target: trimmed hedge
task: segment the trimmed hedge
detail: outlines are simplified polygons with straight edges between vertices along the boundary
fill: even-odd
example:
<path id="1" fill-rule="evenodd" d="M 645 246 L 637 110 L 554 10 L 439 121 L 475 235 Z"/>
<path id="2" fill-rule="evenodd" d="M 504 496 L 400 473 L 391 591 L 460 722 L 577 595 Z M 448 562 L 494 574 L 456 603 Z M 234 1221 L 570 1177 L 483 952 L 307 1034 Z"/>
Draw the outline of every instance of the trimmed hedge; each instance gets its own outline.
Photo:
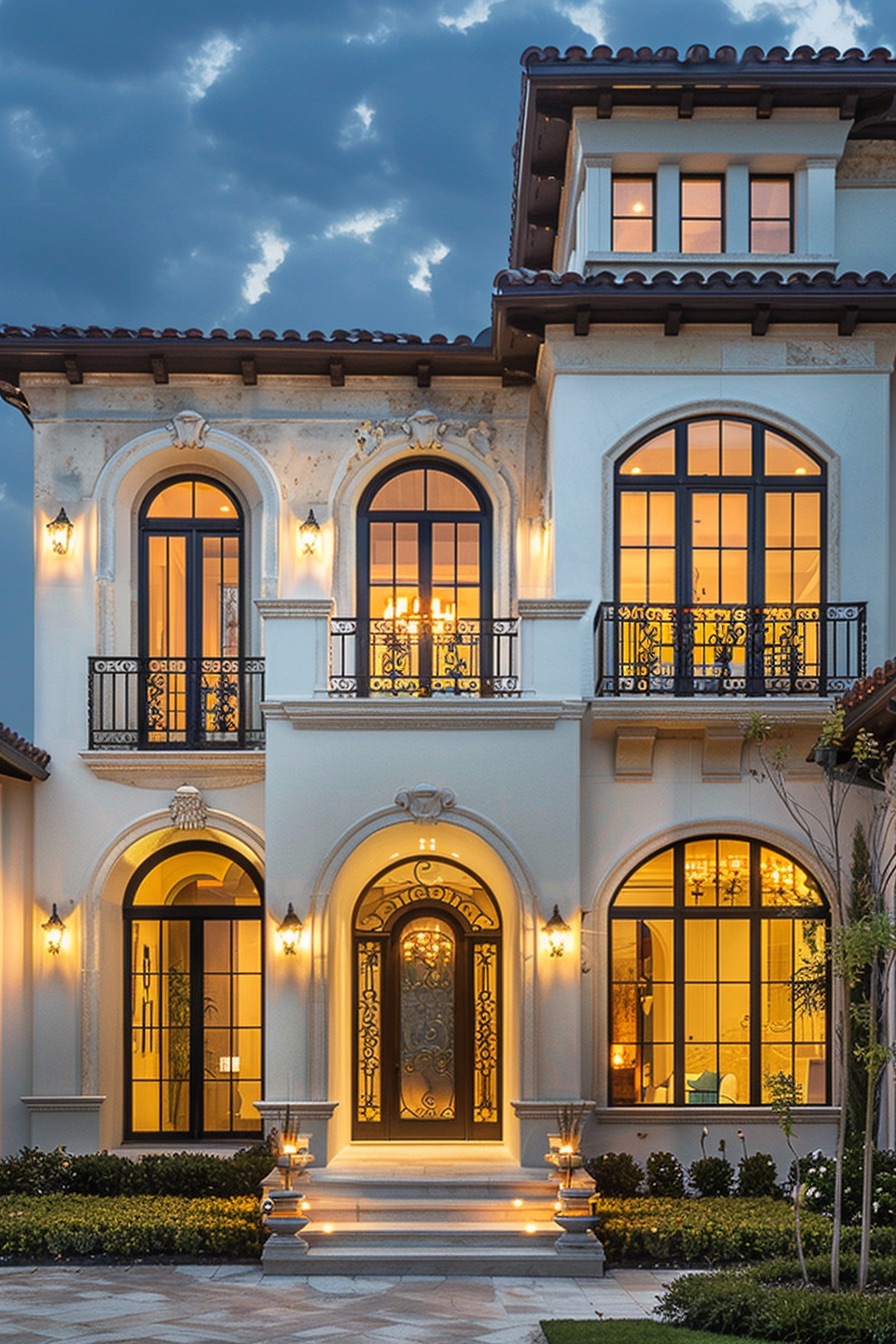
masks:
<path id="1" fill-rule="evenodd" d="M 106 1152 L 84 1155 L 69 1155 L 63 1146 L 46 1153 L 35 1148 L 23 1148 L 18 1155 L 0 1159 L 0 1194 L 40 1194 L 121 1195 L 154 1194 L 196 1198 L 227 1197 L 257 1194 L 261 1182 L 272 1169 L 274 1158 L 268 1146 L 259 1144 L 242 1150 L 227 1158 L 198 1153 L 148 1154 L 136 1161 Z"/>
<path id="2" fill-rule="evenodd" d="M 835 1294 L 820 1288 L 773 1284 L 763 1281 L 764 1275 L 747 1271 L 721 1271 L 710 1275 L 686 1275 L 667 1288 L 657 1307 L 658 1316 L 671 1324 L 728 1335 L 740 1335 L 747 1321 L 752 1338 L 794 1344 L 891 1344 L 896 1337 L 896 1298 L 893 1294 L 847 1291 Z"/>
<path id="3" fill-rule="evenodd" d="M 0 1202 L 0 1257 L 32 1260 L 100 1256 L 129 1259 L 142 1256 L 180 1256 L 236 1259 L 259 1258 L 263 1239 L 258 1198 L 205 1199 L 164 1196 L 101 1196 L 52 1194 L 39 1196 L 10 1195 Z"/>
<path id="4" fill-rule="evenodd" d="M 683 1265 L 718 1265 L 766 1260 L 771 1257 L 792 1257 L 795 1251 L 793 1206 L 779 1199 L 705 1197 L 698 1200 L 654 1199 L 600 1200 L 596 1208 L 601 1217 L 600 1235 L 610 1264 L 625 1263 Z M 807 1254 L 823 1254 L 830 1246 L 831 1228 L 829 1220 L 820 1215 L 804 1213 L 802 1220 L 803 1239 Z"/>

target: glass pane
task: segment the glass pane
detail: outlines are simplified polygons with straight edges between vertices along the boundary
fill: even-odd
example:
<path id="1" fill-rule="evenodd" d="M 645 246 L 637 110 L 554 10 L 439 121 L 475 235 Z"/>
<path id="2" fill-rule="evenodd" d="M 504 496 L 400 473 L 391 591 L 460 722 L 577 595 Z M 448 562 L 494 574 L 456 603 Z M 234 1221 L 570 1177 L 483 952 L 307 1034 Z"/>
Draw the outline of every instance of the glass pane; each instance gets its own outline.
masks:
<path id="1" fill-rule="evenodd" d="M 711 982 L 714 986 L 717 978 L 717 921 L 712 919 L 689 919 L 685 926 L 685 978 L 688 983 L 701 982 Z"/>
<path id="2" fill-rule="evenodd" d="M 766 547 L 790 547 L 792 543 L 792 507 L 794 496 L 788 493 L 775 493 L 769 492 L 766 496 Z"/>
<path id="3" fill-rule="evenodd" d="M 742 421 L 724 420 L 721 425 L 722 441 L 722 474 L 726 476 L 750 476 L 752 472 L 752 426 Z"/>
<path id="4" fill-rule="evenodd" d="M 621 475 L 672 475 L 675 470 L 675 435 L 673 430 L 666 430 L 630 454 L 622 463 L 619 470 Z"/>
<path id="5" fill-rule="evenodd" d="M 478 501 L 470 488 L 456 476 L 450 473 L 430 469 L 427 473 L 426 490 L 426 508 L 431 511 L 453 511 L 480 512 L 480 507 Z"/>
<path id="6" fill-rule="evenodd" d="M 719 977 L 721 981 L 744 981 L 748 979 L 750 962 L 750 923 L 745 919 L 723 919 L 718 922 L 719 952 Z"/>
<path id="7" fill-rule="evenodd" d="M 141 881 L 133 899 L 133 905 L 186 905 L 207 904 L 260 905 L 260 895 L 250 875 L 227 854 L 220 854 L 198 848 L 179 853 L 166 855 L 148 871 Z"/>
<path id="8" fill-rule="evenodd" d="M 424 472 L 421 468 L 400 472 L 381 486 L 372 500 L 370 507 L 370 511 L 421 511 L 424 507 Z"/>
<path id="9" fill-rule="evenodd" d="M 719 253 L 722 249 L 722 229 L 721 220 L 681 219 L 681 253 Z"/>
<path id="10" fill-rule="evenodd" d="M 780 435 L 769 430 L 765 431 L 765 462 L 764 469 L 766 475 L 805 476 L 816 476 L 821 474 L 820 464 L 810 455 Z"/>
<path id="11" fill-rule="evenodd" d="M 378 1122 L 382 1117 L 382 1089 L 381 1066 L 382 1030 L 382 946 L 376 939 L 362 940 L 356 946 L 357 1002 L 357 1120 L 364 1122 Z"/>
<path id="12" fill-rule="evenodd" d="M 636 551 L 628 549 L 622 552 L 619 559 L 619 598 L 622 603 L 640 603 L 648 600 L 647 570 L 647 552 L 642 550 Z"/>
<path id="13" fill-rule="evenodd" d="M 479 560 L 480 556 L 480 527 L 478 523 L 461 523 L 456 525 L 457 565 L 457 579 L 459 583 L 476 584 L 480 582 Z"/>
<path id="14" fill-rule="evenodd" d="M 746 547 L 748 539 L 747 532 L 747 497 L 742 494 L 726 494 L 721 496 L 721 530 L 726 548 Z"/>
<path id="15" fill-rule="evenodd" d="M 224 491 L 208 482 L 197 480 L 195 484 L 194 517 L 201 518 L 230 519 L 239 517 L 231 499 Z"/>
<path id="16" fill-rule="evenodd" d="M 147 651 L 151 658 L 183 657 L 186 652 L 186 538 L 179 536 L 152 536 L 148 536 L 148 596 Z"/>
<path id="17" fill-rule="evenodd" d="M 671 906 L 673 902 L 673 849 L 669 848 L 639 866 L 622 887 L 613 902 L 614 906 Z"/>
<path id="18" fill-rule="evenodd" d="M 498 1120 L 498 1086 L 499 1064 L 497 975 L 498 961 L 498 944 L 491 942 L 476 942 L 473 951 L 473 970 L 474 1036 L 475 1044 L 473 1070 L 473 1121 L 479 1123 L 491 1123 Z"/>
<path id="19" fill-rule="evenodd" d="M 789 178 L 771 178 L 767 179 L 753 179 L 750 184 L 751 204 L 751 215 L 754 220 L 767 219 L 781 220 L 789 218 L 791 201 L 791 182 Z"/>
<path id="20" fill-rule="evenodd" d="M 395 533 L 394 541 L 395 551 L 395 576 L 397 584 L 408 585 L 416 585 L 419 581 L 418 556 L 418 529 L 415 523 L 396 523 L 394 527 Z"/>
<path id="21" fill-rule="evenodd" d="M 820 496 L 813 492 L 801 492 L 794 495 L 794 543 L 800 547 L 820 547 Z"/>
<path id="22" fill-rule="evenodd" d="M 651 219 L 633 219 L 615 219 L 613 226 L 613 250 L 621 252 L 644 253 L 653 251 L 653 223 Z"/>
<path id="23" fill-rule="evenodd" d="M 653 492 L 649 497 L 650 541 L 651 546 L 675 546 L 675 496 L 670 493 Z"/>
<path id="24" fill-rule="evenodd" d="M 447 922 L 432 916 L 423 916 L 410 922 L 401 934 L 400 952 L 399 1020 L 400 1024 L 399 1112 L 401 1119 L 431 1121 L 453 1119 L 456 1113 L 454 1065 L 455 941 L 452 928 Z"/>
<path id="25" fill-rule="evenodd" d="M 620 545 L 625 547 L 634 546 L 643 546 L 647 539 L 647 512 L 648 496 L 641 492 L 626 491 L 620 495 Z"/>
<path id="26" fill-rule="evenodd" d="M 193 481 L 187 480 L 176 482 L 162 489 L 155 497 L 147 510 L 146 516 L 152 518 L 189 518 L 193 516 Z"/>
<path id="27" fill-rule="evenodd" d="M 493 899 L 472 875 L 436 854 L 430 854 L 412 861 L 402 861 L 386 872 L 365 893 L 355 913 L 355 928 L 360 931 L 381 931 L 398 908 L 420 901 L 445 902 L 474 931 L 500 928 L 500 919 Z"/>
<path id="28" fill-rule="evenodd" d="M 652 603 L 675 603 L 675 567 L 676 556 L 673 550 L 654 550 L 649 553 L 650 574 L 646 600 Z"/>
<path id="29" fill-rule="evenodd" d="M 448 584 L 453 586 L 456 576 L 455 551 L 455 525 L 451 523 L 439 523 L 433 522 L 431 542 L 432 550 L 432 567 L 431 576 L 433 585 Z"/>
<path id="30" fill-rule="evenodd" d="M 722 178 L 681 178 L 681 213 L 684 218 L 719 219 L 722 211 Z"/>
<path id="31" fill-rule="evenodd" d="M 718 1035 L 716 996 L 717 991 L 715 983 L 710 984 L 689 983 L 685 984 L 685 1013 L 684 1026 L 687 1041 L 703 1041 L 715 1045 Z"/>
<path id="32" fill-rule="evenodd" d="M 692 422 L 687 426 L 688 442 L 688 474 L 694 476 L 718 476 L 720 472 L 720 448 L 721 430 L 720 421 L 714 419 Z"/>
<path id="33" fill-rule="evenodd" d="M 754 221 L 751 226 L 751 253 L 790 253 L 790 226 L 789 221 L 769 221 Z"/>

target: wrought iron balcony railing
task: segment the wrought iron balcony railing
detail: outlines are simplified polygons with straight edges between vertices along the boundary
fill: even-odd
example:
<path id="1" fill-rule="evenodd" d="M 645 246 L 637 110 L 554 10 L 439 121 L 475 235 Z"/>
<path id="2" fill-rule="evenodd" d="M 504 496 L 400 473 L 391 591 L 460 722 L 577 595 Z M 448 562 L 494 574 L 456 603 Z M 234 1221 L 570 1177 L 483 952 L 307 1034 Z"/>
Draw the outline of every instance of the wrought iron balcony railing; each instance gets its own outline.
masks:
<path id="1" fill-rule="evenodd" d="M 95 657 L 89 658 L 88 691 L 89 749 L 255 749 L 264 747 L 264 729 L 260 705 L 263 698 L 264 659 L 255 657 L 179 658 Z"/>
<path id="2" fill-rule="evenodd" d="M 603 603 L 595 619 L 597 696 L 625 694 L 688 696 L 698 694 L 763 696 L 782 695 L 829 695 L 843 692 L 865 673 L 866 645 L 866 612 L 864 603 L 774 604 L 767 606 L 680 606 Z"/>
<path id="3" fill-rule="evenodd" d="M 335 697 L 422 696 L 508 697 L 520 695 L 517 665 L 518 620 L 512 618 L 483 620 L 466 619 L 440 620 L 421 618 L 372 619 L 364 621 L 355 617 L 333 618 L 330 625 L 331 641 L 330 694 Z"/>

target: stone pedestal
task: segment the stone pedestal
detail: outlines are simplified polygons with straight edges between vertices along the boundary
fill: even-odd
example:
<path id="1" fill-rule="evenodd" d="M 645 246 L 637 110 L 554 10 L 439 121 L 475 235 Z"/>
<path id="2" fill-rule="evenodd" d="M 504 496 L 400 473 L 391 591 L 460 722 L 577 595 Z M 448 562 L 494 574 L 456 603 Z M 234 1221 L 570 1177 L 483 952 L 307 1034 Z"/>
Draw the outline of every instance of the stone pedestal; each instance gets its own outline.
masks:
<path id="1" fill-rule="evenodd" d="M 581 1254 L 600 1261 L 602 1274 L 605 1255 L 603 1246 L 597 1235 L 599 1220 L 593 1208 L 594 1191 L 590 1189 L 579 1187 L 558 1189 L 559 1212 L 555 1214 L 554 1221 L 564 1230 L 554 1245 L 565 1253 L 572 1252 Z"/>
<path id="2" fill-rule="evenodd" d="M 269 1235 L 262 1251 L 262 1265 L 264 1274 L 301 1274 L 300 1263 L 309 1250 L 308 1243 L 299 1235 L 309 1221 L 302 1211 L 303 1193 L 295 1190 L 269 1190 L 262 1205 L 263 1227 Z"/>

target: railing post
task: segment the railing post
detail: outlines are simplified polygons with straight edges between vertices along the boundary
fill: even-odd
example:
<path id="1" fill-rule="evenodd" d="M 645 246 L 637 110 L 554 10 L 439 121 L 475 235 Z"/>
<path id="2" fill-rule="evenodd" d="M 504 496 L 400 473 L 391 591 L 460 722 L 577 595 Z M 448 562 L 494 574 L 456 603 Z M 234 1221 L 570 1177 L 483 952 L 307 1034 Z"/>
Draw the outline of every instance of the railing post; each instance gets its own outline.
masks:
<path id="1" fill-rule="evenodd" d="M 318 698 L 327 694 L 329 666 L 329 620 L 333 606 L 332 599 L 258 599 L 256 605 L 263 620 L 265 657 L 265 697 L 268 701 Z"/>
<path id="2" fill-rule="evenodd" d="M 540 599 L 519 599 L 520 631 L 521 685 L 540 699 L 581 699 L 591 697 L 594 681 L 593 652 L 589 635 L 590 627 L 583 619 L 592 607 L 588 600 Z"/>

